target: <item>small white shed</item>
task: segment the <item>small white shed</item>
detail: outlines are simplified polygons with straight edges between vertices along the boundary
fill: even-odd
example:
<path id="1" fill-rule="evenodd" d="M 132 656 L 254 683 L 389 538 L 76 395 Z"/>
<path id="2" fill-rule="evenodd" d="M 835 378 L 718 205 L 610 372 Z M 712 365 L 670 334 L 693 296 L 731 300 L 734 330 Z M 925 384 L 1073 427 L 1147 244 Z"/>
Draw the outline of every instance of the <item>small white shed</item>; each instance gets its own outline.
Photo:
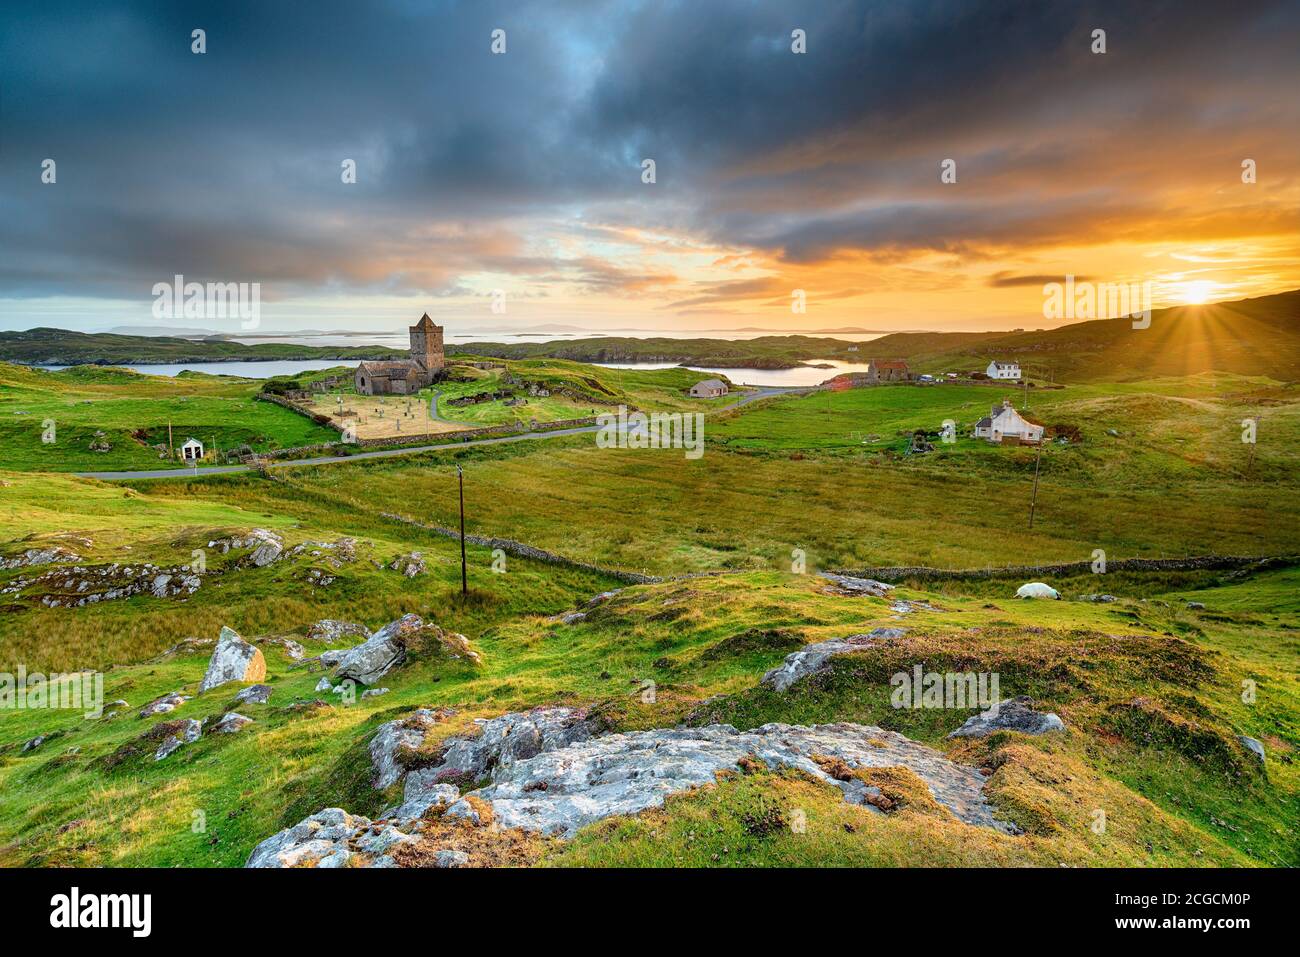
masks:
<path id="1" fill-rule="evenodd" d="M 181 447 L 181 455 L 183 460 L 187 462 L 196 462 L 200 460 L 204 457 L 204 446 L 200 441 L 190 436 Z"/>

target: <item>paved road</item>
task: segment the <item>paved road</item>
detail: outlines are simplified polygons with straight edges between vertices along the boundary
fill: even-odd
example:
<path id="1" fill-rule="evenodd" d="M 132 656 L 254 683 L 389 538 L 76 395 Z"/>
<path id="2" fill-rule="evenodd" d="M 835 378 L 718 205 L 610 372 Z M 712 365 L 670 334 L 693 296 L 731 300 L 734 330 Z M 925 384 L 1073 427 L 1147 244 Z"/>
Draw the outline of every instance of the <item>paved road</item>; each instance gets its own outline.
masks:
<path id="1" fill-rule="evenodd" d="M 561 437 L 596 432 L 601 427 L 593 425 L 547 431 L 537 431 L 499 437 L 366 452 L 282 461 L 267 461 L 268 468 L 288 468 L 360 461 L 411 455 L 429 452 Z M 180 479 L 246 472 L 252 469 L 247 465 L 229 465 L 192 468 L 130 471 L 78 472 L 77 476 L 106 480 Z M 763 387 L 709 414 L 715 414 L 732 410 L 759 400 L 781 394 L 802 392 L 807 389 L 780 387 Z"/>

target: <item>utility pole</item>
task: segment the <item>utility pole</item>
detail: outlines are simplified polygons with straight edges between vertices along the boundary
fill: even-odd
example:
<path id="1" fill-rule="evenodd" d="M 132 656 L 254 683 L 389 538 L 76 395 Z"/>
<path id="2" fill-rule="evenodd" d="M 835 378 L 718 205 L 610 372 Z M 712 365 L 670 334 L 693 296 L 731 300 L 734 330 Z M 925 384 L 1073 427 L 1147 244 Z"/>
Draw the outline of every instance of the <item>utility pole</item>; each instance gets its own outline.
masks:
<path id="1" fill-rule="evenodd" d="M 169 419 L 168 426 L 168 437 L 169 459 L 174 459 L 174 447 L 172 429 L 172 425 Z"/>
<path id="2" fill-rule="evenodd" d="M 460 465 L 457 465 L 460 511 L 460 537 L 462 572 L 462 595 L 467 597 L 467 579 L 465 533 L 463 482 L 463 471 Z"/>
<path id="3" fill-rule="evenodd" d="M 1042 447 L 1045 440 L 1045 434 L 1039 438 L 1035 467 L 1031 505 L 1029 516 L 1029 529 L 1033 528 L 1036 505 L 1036 499 L 1039 480 L 1039 473 L 1041 458 Z"/>

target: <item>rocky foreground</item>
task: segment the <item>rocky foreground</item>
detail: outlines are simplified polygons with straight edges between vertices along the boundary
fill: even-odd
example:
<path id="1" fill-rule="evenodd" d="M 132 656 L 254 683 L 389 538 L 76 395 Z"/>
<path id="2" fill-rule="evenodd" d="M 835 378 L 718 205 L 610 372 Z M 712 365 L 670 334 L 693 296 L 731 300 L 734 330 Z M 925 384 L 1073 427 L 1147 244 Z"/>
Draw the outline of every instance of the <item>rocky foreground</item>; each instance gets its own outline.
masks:
<path id="1" fill-rule="evenodd" d="M 1015 833 L 1013 826 L 998 820 L 983 794 L 984 778 L 977 769 L 952 763 L 939 752 L 881 728 L 847 723 L 806 726 L 768 724 L 744 733 L 728 725 L 601 734 L 582 709 L 552 707 L 479 721 L 479 735 L 447 738 L 434 753 L 438 758 L 418 767 L 410 764 L 411 756 L 422 754 L 426 736 L 451 714 L 425 709 L 381 727 L 370 744 L 375 786 L 384 788 L 404 780 L 403 802 L 374 821 L 329 807 L 259 843 L 246 863 L 248 867 L 337 866 L 395 867 L 411 862 L 455 867 L 468 863 L 470 856 L 447 845 L 448 825 L 569 837 L 585 826 L 610 816 L 634 814 L 661 805 L 667 796 L 713 783 L 718 773 L 759 764 L 772 769 L 793 768 L 841 789 L 847 801 L 879 811 L 881 792 L 853 773 L 855 769 L 906 767 L 925 783 L 936 801 L 964 823 Z M 462 793 L 467 781 L 478 785 Z"/>

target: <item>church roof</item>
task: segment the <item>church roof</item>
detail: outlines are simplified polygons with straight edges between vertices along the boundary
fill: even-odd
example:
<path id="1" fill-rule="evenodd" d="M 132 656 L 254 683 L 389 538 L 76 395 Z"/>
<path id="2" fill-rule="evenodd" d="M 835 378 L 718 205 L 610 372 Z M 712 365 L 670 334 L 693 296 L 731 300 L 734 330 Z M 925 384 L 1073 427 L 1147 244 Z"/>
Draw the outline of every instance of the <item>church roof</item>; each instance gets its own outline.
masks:
<path id="1" fill-rule="evenodd" d="M 363 361 L 358 365 L 361 370 L 373 376 L 377 375 L 382 377 L 393 378 L 406 378 L 413 374 L 418 374 L 419 370 L 415 362 L 408 360 L 382 360 L 378 361 Z"/>

